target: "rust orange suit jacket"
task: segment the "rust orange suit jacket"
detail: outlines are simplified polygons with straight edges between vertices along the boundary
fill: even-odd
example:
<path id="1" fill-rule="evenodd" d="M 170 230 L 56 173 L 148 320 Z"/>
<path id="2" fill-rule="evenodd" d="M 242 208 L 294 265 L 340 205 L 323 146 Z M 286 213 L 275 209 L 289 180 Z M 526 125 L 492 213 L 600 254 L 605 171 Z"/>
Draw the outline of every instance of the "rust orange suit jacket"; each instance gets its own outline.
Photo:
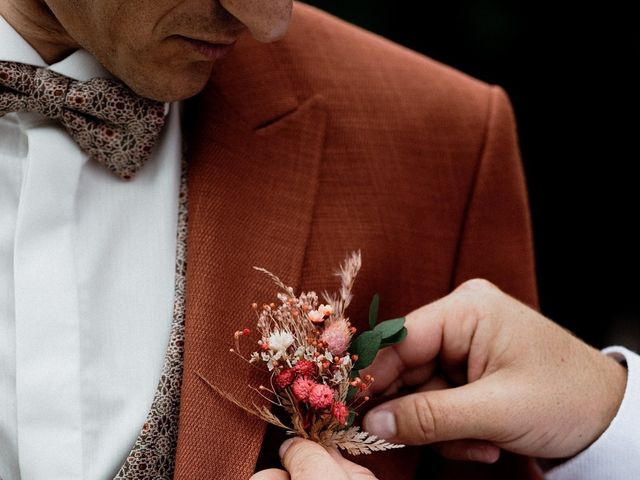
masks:
<path id="1" fill-rule="evenodd" d="M 255 397 L 246 384 L 260 381 L 241 360 L 229 353 L 234 330 L 256 322 L 250 303 L 276 300 L 274 286 L 251 266 L 264 266 L 297 290 L 335 290 L 338 280 L 332 274 L 347 252 L 361 248 L 363 265 L 356 283 L 349 317 L 357 325 L 364 325 L 371 295 L 380 293 L 380 318 L 398 317 L 449 292 L 466 278 L 485 277 L 528 304 L 537 304 L 530 222 L 513 112 L 506 92 L 302 4 L 295 5 L 292 27 L 284 41 L 262 45 L 244 36 L 232 54 L 217 64 L 207 89 L 188 104 L 189 222 L 185 358 L 175 479 L 246 479 L 252 475 L 261 448 L 277 450 L 279 442 L 265 435 L 265 425 L 218 396 L 201 378 L 249 403 Z M 428 478 L 526 478 L 523 459 L 506 458 L 496 466 L 465 468 L 429 459 Z M 381 479 L 413 479 L 417 457 L 426 455 L 423 450 L 406 449 L 365 459 Z"/>

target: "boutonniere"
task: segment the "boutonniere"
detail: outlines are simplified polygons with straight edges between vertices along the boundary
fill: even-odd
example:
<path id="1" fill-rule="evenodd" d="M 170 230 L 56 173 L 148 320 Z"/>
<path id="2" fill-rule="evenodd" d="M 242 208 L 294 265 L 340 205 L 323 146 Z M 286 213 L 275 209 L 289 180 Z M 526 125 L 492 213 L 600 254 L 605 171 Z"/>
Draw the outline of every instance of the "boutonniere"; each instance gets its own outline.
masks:
<path id="1" fill-rule="evenodd" d="M 369 309 L 369 329 L 359 334 L 349 321 L 346 310 L 352 299 L 352 288 L 361 264 L 360 251 L 349 254 L 335 274 L 340 278 L 340 290 L 333 294 L 323 292 L 323 304 L 315 292 L 303 292 L 298 295 L 275 275 L 263 268 L 253 267 L 270 277 L 280 290 L 277 294 L 278 303 L 252 304 L 257 317 L 256 336 L 249 326 L 235 333 L 235 348 L 230 350 L 245 360 L 270 374 L 270 384 L 251 388 L 277 408 L 271 409 L 266 406 L 244 405 L 212 385 L 217 392 L 251 414 L 286 430 L 288 434 L 310 439 L 328 447 L 336 447 L 354 455 L 403 447 L 368 434 L 353 424 L 359 406 L 368 400 L 367 390 L 374 380 L 370 375 L 360 376 L 359 371 L 371 364 L 380 349 L 401 342 L 407 335 L 404 317 L 377 323 L 379 297 L 375 294 Z M 240 343 L 250 343 L 255 349 L 246 357 Z"/>

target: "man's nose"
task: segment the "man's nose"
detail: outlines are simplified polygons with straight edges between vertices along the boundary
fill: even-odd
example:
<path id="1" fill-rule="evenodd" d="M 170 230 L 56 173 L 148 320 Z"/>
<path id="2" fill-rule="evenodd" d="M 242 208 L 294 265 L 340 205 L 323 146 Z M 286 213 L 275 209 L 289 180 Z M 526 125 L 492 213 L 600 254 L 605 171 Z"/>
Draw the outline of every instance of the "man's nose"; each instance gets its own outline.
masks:
<path id="1" fill-rule="evenodd" d="M 271 42 L 282 38 L 286 33 L 291 19 L 292 7 L 292 0 L 220 0 L 221 5 L 248 28 L 255 39 L 262 42 Z"/>

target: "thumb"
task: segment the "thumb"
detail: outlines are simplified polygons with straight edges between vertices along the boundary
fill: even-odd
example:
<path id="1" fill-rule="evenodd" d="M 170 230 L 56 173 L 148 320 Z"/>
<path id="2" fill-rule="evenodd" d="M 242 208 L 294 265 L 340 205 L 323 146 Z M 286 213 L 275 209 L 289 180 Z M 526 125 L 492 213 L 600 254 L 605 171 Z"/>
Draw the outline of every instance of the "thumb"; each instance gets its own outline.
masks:
<path id="1" fill-rule="evenodd" d="M 491 377 L 486 377 L 473 383 L 449 389 L 416 393 L 398 398 L 383 404 L 370 411 L 364 418 L 364 427 L 366 431 L 388 441 L 403 443 L 409 445 L 419 445 L 461 439 L 471 439 L 490 440 L 498 435 L 498 421 L 508 413 L 503 404 L 500 393 L 505 387 Z"/>
<path id="2" fill-rule="evenodd" d="M 348 480 L 348 477 L 343 469 L 326 449 L 313 441 L 296 438 L 285 441 L 280 448 L 280 452 L 281 460 L 283 465 L 289 473 L 291 480 L 323 480 L 327 478 L 338 480 Z"/>

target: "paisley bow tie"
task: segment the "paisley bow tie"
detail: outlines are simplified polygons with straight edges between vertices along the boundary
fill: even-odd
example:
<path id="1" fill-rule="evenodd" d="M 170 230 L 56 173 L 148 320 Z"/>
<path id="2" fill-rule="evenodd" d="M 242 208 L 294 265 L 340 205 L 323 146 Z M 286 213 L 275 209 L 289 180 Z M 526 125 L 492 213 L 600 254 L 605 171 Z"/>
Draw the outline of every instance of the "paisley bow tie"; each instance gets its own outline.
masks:
<path id="1" fill-rule="evenodd" d="M 83 82 L 74 80 L 46 69 L 18 63 L 0 61 L 0 117 L 12 112 L 35 112 L 60 122 L 84 152 L 124 179 L 131 179 L 150 156 L 154 145 L 165 123 L 165 104 L 138 96 L 122 83 L 102 78 L 96 78 Z"/>

